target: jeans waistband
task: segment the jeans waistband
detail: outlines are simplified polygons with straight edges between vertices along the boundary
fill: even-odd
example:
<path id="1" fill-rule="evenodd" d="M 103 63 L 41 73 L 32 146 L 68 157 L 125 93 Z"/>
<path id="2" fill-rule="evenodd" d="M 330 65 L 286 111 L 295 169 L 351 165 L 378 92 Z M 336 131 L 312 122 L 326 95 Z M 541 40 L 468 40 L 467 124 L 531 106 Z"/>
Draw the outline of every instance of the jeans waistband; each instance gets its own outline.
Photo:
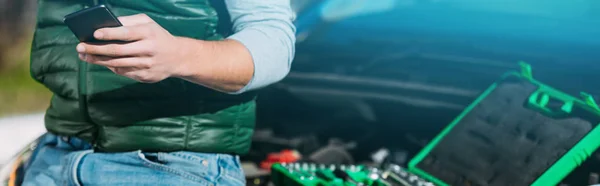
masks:
<path id="1" fill-rule="evenodd" d="M 81 139 L 76 137 L 66 136 L 56 136 L 59 140 L 63 142 L 76 149 L 81 149 L 83 150 L 92 149 L 93 145 Z"/>

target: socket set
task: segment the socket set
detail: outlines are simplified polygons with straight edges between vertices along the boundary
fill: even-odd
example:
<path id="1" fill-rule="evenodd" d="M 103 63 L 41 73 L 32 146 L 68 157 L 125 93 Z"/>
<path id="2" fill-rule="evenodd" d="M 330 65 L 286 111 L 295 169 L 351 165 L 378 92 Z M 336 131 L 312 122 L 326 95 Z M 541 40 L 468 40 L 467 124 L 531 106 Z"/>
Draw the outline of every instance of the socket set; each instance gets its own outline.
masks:
<path id="1" fill-rule="evenodd" d="M 271 182 L 277 186 L 436 186 L 432 183 L 428 182 L 416 175 L 408 172 L 406 169 L 396 165 L 389 165 L 383 170 L 376 168 L 360 165 L 329 165 L 305 163 L 291 163 L 287 164 L 273 164 L 271 174 Z"/>

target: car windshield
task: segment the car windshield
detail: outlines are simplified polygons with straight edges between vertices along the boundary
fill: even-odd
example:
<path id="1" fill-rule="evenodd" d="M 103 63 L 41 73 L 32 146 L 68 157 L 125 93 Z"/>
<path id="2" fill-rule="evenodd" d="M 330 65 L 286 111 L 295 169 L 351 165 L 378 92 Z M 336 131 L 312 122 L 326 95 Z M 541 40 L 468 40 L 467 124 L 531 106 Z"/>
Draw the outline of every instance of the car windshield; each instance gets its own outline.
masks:
<path id="1" fill-rule="evenodd" d="M 320 10 L 321 16 L 325 21 L 333 21 L 370 14 L 391 11 L 401 11 L 404 9 L 419 9 L 430 14 L 442 14 L 445 12 L 430 8 L 441 8 L 449 11 L 453 10 L 464 11 L 472 11 L 494 13 L 518 15 L 524 15 L 560 19 L 600 17 L 596 10 L 600 7 L 599 1 L 591 0 L 572 0 L 568 1 L 560 0 L 451 0 L 379 0 L 375 1 L 371 0 L 328 0 L 321 2 L 323 3 Z M 302 10 L 309 4 L 317 1 L 312 0 L 295 0 L 293 3 L 296 11 Z"/>
<path id="2" fill-rule="evenodd" d="M 299 14 L 296 24 L 298 28 L 298 41 L 302 42 L 309 37 L 319 37 L 336 38 L 340 35 L 339 29 L 344 29 L 348 32 L 357 32 L 366 28 L 376 29 L 381 31 L 404 30 L 411 30 L 415 32 L 435 32 L 439 34 L 448 34 L 455 33 L 477 35 L 500 36 L 533 38 L 541 40 L 599 44 L 600 39 L 596 39 L 596 32 L 600 31 L 598 26 L 600 15 L 600 1 L 592 0 L 573 0 L 569 1 L 555 0 L 418 0 L 329 0 L 319 1 L 303 0 L 302 6 L 298 6 Z M 339 30 L 332 34 L 322 29 L 332 31 L 333 27 L 323 25 L 333 25 Z M 319 6 L 308 6 L 312 3 Z"/>

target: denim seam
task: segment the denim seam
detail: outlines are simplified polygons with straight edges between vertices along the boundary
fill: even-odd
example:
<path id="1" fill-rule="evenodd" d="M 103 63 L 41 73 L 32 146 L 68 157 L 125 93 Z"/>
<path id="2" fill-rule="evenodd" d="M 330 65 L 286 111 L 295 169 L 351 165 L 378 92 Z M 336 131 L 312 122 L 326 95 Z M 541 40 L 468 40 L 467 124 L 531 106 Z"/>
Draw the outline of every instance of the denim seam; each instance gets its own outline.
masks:
<path id="1" fill-rule="evenodd" d="M 238 182 L 242 183 L 243 186 L 245 184 L 245 180 L 240 180 L 240 179 L 235 177 L 230 174 L 229 173 L 231 166 L 230 168 L 229 168 L 223 173 L 223 177 L 230 179 L 232 179 Z M 235 155 L 237 156 L 233 156 L 232 159 L 236 169 L 238 169 L 235 171 L 243 171 L 240 164 L 239 157 L 239 156 Z"/>
<path id="2" fill-rule="evenodd" d="M 221 161 L 221 156 L 220 154 L 216 154 L 216 164 L 218 171 L 217 175 L 214 180 L 215 180 L 216 183 L 214 184 L 216 185 L 222 177 L 222 176 L 226 170 L 221 164 L 223 163 L 221 163 L 222 159 Z"/>
<path id="3" fill-rule="evenodd" d="M 90 150 L 86 150 L 77 155 L 74 159 L 74 161 L 71 161 L 71 176 L 72 180 L 71 181 L 76 184 L 74 185 L 81 186 L 78 173 L 79 170 L 81 165 L 80 164 L 83 157 L 94 151 Z"/>
<path id="4" fill-rule="evenodd" d="M 140 159 L 145 166 L 156 169 L 162 171 L 177 175 L 190 180 L 201 183 L 202 184 L 210 183 L 210 181 L 204 178 L 197 176 L 193 175 L 189 173 L 171 168 L 165 165 L 160 164 L 155 162 L 151 162 L 151 161 L 146 159 L 144 153 L 138 150 L 138 154 Z"/>
<path id="5" fill-rule="evenodd" d="M 75 178 L 72 177 L 76 175 L 77 167 L 75 163 L 74 164 L 76 158 L 70 157 L 69 158 L 65 160 L 68 162 L 64 166 L 66 166 L 61 172 L 61 174 L 68 175 L 70 176 L 66 177 L 62 177 L 63 179 L 59 180 L 65 185 L 75 185 L 79 186 L 81 185 L 77 182 L 74 182 Z M 61 162 L 61 166 L 63 166 L 62 163 Z"/>
<path id="6" fill-rule="evenodd" d="M 222 177 L 224 178 L 228 178 L 226 179 L 232 180 L 241 184 L 241 185 L 245 185 L 246 184 L 244 179 L 244 181 L 242 181 L 238 178 L 236 178 L 232 176 L 228 175 L 230 174 L 226 174 Z"/>
<path id="7" fill-rule="evenodd" d="M 185 159 L 186 160 L 195 161 L 199 161 L 197 162 L 201 163 L 201 161 L 207 161 L 207 159 L 205 158 L 195 156 L 182 153 L 174 152 L 172 153 L 167 153 L 170 155 Z"/>

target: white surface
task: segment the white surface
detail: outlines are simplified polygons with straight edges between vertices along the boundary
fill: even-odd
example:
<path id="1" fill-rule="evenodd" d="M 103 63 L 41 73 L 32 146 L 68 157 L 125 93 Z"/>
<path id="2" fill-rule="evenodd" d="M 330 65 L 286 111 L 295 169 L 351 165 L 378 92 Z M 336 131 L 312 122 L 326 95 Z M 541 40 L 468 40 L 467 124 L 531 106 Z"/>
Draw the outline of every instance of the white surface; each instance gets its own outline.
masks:
<path id="1" fill-rule="evenodd" d="M 37 113 L 35 114 L 17 116 L 13 116 L 5 118 L 0 118 L 0 165 L 4 164 L 13 156 L 21 150 L 28 144 L 37 138 L 41 135 L 46 132 L 44 125 L 44 113 Z"/>

